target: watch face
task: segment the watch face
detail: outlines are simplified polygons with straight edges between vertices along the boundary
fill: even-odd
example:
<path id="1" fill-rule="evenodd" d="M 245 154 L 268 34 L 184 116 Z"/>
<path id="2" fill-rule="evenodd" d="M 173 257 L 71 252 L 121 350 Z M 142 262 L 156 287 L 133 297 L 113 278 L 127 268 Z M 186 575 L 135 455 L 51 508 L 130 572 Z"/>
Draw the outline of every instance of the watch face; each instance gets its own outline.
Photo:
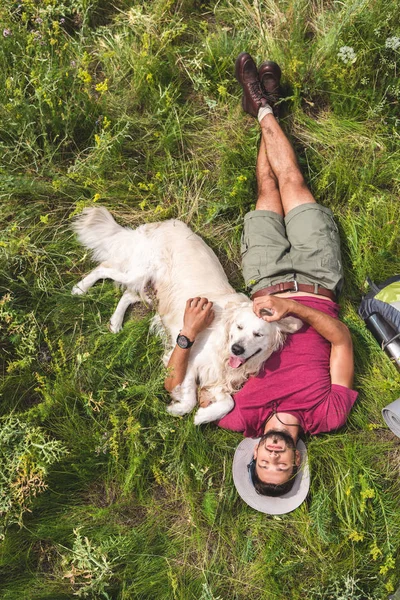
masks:
<path id="1" fill-rule="evenodd" d="M 183 335 L 178 335 L 177 340 L 177 342 L 178 346 L 184 349 L 190 348 L 193 343 L 187 337 Z"/>

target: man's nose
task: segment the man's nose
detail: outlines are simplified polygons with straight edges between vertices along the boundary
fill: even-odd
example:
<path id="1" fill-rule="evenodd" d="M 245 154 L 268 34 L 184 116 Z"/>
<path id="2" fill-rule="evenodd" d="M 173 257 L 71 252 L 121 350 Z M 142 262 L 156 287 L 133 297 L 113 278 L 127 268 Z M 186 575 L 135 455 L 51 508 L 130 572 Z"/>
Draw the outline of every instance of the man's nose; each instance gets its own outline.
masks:
<path id="1" fill-rule="evenodd" d="M 271 449 L 270 451 L 269 449 L 270 455 L 271 457 L 275 457 L 275 458 L 279 456 L 279 451 Z"/>

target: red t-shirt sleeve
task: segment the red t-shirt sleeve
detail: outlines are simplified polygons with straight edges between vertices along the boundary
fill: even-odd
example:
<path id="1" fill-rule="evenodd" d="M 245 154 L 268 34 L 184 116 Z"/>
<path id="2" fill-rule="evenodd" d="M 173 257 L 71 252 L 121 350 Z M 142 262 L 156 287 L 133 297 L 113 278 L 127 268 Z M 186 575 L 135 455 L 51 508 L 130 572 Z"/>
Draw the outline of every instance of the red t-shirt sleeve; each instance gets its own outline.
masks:
<path id="1" fill-rule="evenodd" d="M 332 384 L 330 393 L 325 400 L 317 405 L 310 412 L 304 413 L 305 426 L 306 432 L 314 435 L 320 433 L 332 431 L 342 427 L 345 423 L 352 407 L 358 396 L 358 392 L 340 385 Z"/>
<path id="2" fill-rule="evenodd" d="M 234 431 L 241 432 L 245 430 L 245 426 L 242 419 L 238 406 L 235 406 L 228 414 L 215 423 L 220 427 Z"/>

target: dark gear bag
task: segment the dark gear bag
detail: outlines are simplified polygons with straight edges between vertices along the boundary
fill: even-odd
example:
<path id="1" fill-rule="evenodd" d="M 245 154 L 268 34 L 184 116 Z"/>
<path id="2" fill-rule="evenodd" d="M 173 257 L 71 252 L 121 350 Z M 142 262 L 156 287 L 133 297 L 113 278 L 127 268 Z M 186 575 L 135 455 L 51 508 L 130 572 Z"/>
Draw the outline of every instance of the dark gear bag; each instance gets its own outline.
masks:
<path id="1" fill-rule="evenodd" d="M 359 307 L 359 314 L 364 320 L 368 328 L 385 351 L 400 371 L 400 275 L 396 275 L 385 280 L 383 283 L 376 284 L 367 278 L 367 281 L 371 289 L 363 298 Z"/>

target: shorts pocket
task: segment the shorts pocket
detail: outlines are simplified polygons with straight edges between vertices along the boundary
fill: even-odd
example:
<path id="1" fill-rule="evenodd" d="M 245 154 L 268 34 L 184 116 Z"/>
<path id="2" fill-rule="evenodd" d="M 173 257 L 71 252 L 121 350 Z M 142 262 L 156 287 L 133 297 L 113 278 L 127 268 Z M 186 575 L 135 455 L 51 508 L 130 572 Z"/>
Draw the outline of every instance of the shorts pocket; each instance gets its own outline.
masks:
<path id="1" fill-rule="evenodd" d="M 265 248 L 260 246 L 245 246 L 245 252 L 242 251 L 242 265 L 243 275 L 247 288 L 255 285 L 261 277 L 261 273 L 260 269 L 262 261 L 262 255 L 265 254 Z"/>
<path id="2" fill-rule="evenodd" d="M 332 216 L 327 215 L 326 224 L 326 239 L 321 249 L 322 253 L 321 262 L 321 266 L 325 269 L 331 271 L 335 274 L 342 274 L 342 269 L 339 230 Z"/>

